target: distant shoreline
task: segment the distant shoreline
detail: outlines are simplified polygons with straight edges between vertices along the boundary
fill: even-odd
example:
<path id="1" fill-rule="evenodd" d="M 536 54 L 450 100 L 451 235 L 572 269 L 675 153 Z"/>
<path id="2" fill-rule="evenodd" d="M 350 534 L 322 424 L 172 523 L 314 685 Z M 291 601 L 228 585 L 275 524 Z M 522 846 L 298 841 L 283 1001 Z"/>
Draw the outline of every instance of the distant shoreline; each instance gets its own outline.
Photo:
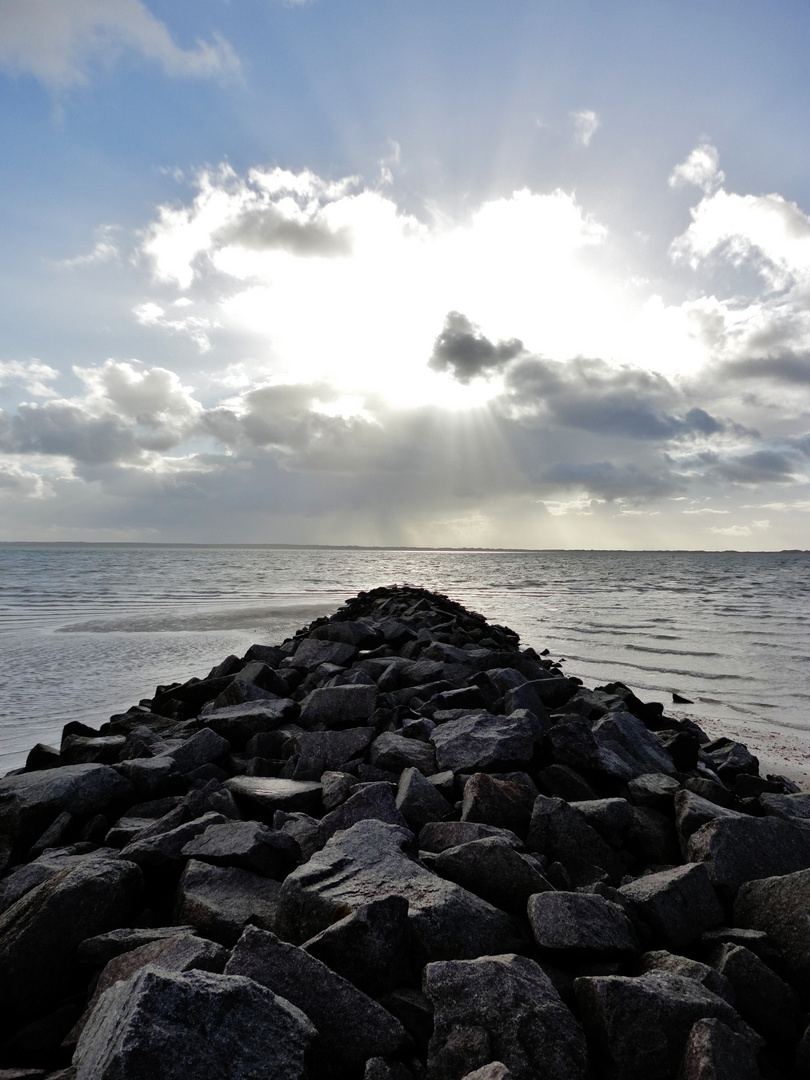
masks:
<path id="1" fill-rule="evenodd" d="M 0 540 L 0 548 L 38 547 L 43 548 L 68 547 L 102 547 L 171 549 L 184 548 L 207 549 L 363 551 L 385 551 L 499 553 L 570 553 L 629 554 L 662 553 L 685 554 L 786 554 L 810 555 L 810 549 L 679 549 L 659 548 L 655 549 L 565 548 L 509 548 L 495 547 L 380 545 L 339 545 L 292 543 L 178 542 L 120 541 L 27 540 L 9 541 Z"/>

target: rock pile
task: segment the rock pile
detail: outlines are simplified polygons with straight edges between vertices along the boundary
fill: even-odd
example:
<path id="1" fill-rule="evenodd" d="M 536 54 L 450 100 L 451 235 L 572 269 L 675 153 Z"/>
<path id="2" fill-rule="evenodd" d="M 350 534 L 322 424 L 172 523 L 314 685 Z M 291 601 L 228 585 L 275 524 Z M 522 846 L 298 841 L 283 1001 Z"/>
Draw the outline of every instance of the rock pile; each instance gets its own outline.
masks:
<path id="1" fill-rule="evenodd" d="M 0 782 L 0 1078 L 100 1080 L 509 1080 L 749 1080 L 810 1075 L 810 798 L 781 776 L 760 777 L 757 760 L 738 742 L 708 738 L 693 722 L 672 719 L 618 682 L 591 691 L 502 628 L 440 595 L 404 585 L 363 593 L 278 646 L 254 645 L 242 659 L 230 655 L 205 678 L 167 686 L 99 729 L 68 723 L 59 749 L 37 745 L 23 768 Z"/>

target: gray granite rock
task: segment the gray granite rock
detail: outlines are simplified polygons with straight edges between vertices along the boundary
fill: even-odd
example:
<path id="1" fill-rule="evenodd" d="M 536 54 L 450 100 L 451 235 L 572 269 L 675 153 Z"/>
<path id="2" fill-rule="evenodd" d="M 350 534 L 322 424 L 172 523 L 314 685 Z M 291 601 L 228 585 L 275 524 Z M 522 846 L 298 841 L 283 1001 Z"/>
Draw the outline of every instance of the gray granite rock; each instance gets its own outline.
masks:
<path id="1" fill-rule="evenodd" d="M 701 1019 L 694 1024 L 685 1047 L 679 1080 L 763 1080 L 756 1058 L 756 1048 L 750 1040 L 736 1033 L 719 1019 Z"/>
<path id="2" fill-rule="evenodd" d="M 407 824 L 416 833 L 429 822 L 446 819 L 453 814 L 453 807 L 429 780 L 415 766 L 402 770 L 396 796 L 396 806 Z"/>
<path id="3" fill-rule="evenodd" d="M 668 947 L 678 948 L 688 945 L 710 927 L 720 925 L 723 919 L 723 911 L 703 863 L 692 863 L 644 876 L 621 887 L 619 891 L 653 931 L 658 941 Z"/>
<path id="4" fill-rule="evenodd" d="M 525 836 L 530 822 L 535 800 L 539 794 L 536 786 L 530 776 L 523 772 L 495 775 L 479 772 L 473 774 L 464 786 L 461 817 L 463 821 L 479 822 L 507 829 Z"/>
<path id="5" fill-rule="evenodd" d="M 556 954 L 559 962 L 574 962 L 583 957 L 610 959 L 625 959 L 639 953 L 639 944 L 632 925 L 620 906 L 596 894 L 549 891 L 531 897 L 528 902 L 528 916 L 535 940 L 541 952 Z"/>
<path id="6" fill-rule="evenodd" d="M 380 1005 L 308 952 L 281 940 L 271 933 L 250 927 L 246 929 L 236 945 L 226 966 L 226 974 L 246 976 L 298 1007 L 313 1023 L 319 1031 L 315 1046 L 319 1059 L 328 1065 L 330 1074 L 337 1076 L 345 1075 L 362 1066 L 370 1056 L 396 1054 L 406 1046 L 407 1036 L 400 1023 Z"/>
<path id="7" fill-rule="evenodd" d="M 198 971 L 172 972 L 148 966 L 130 979 L 113 985 L 99 1002 L 81 1036 L 74 1057 L 77 1080 L 186 1080 L 190 1077 L 208 1077 L 214 1080 L 306 1080 L 305 1054 L 317 1036 L 315 1027 L 298 1009 L 250 979 Z"/>
<path id="8" fill-rule="evenodd" d="M 7 1021 L 12 1017 L 26 1018 L 40 1014 L 73 989 L 79 974 L 75 951 L 86 938 L 127 924 L 139 910 L 143 889 L 141 871 L 134 863 L 110 858 L 86 859 L 56 874 L 30 890 L 0 916 L 0 1006 Z"/>
<path id="9" fill-rule="evenodd" d="M 209 827 L 228 823 L 228 819 L 221 814 L 211 812 L 179 825 L 172 829 L 143 838 L 139 835 L 122 849 L 121 857 L 136 863 L 145 869 L 158 870 L 180 867 L 186 862 L 187 857 L 184 853 L 184 849 L 189 842 L 204 833 Z"/>
<path id="10" fill-rule="evenodd" d="M 609 1080 L 675 1080 L 693 1026 L 702 1019 L 720 1019 L 735 1033 L 756 1038 L 728 1003 L 691 979 L 659 971 L 652 971 L 638 977 L 612 976 L 590 976 L 577 978 L 574 987 L 591 1056 L 600 1063 L 602 1074 Z"/>
<path id="11" fill-rule="evenodd" d="M 218 866 L 234 866 L 273 878 L 280 878 L 297 864 L 300 856 L 300 848 L 292 838 L 255 821 L 226 821 L 221 823 L 212 824 L 184 845 L 182 849 L 183 858 L 192 858 Z"/>
<path id="12" fill-rule="evenodd" d="M 765 1038 L 781 1045 L 795 1043 L 798 1033 L 798 1023 L 800 1004 L 796 992 L 780 978 L 752 951 L 740 945 L 724 944 L 715 951 L 711 958 L 713 966 L 733 985 L 735 993 L 735 1006 L 740 1015 Z"/>
<path id="13" fill-rule="evenodd" d="M 339 769 L 348 762 L 362 755 L 373 739 L 374 733 L 372 728 L 366 726 L 324 731 L 305 731 L 293 737 L 292 744 L 298 759 L 293 776 L 297 780 L 319 780 L 325 771 Z"/>
<path id="14" fill-rule="evenodd" d="M 244 812 L 269 824 L 276 809 L 288 812 L 302 811 L 307 812 L 321 807 L 321 784 L 311 781 L 302 781 L 265 777 L 235 776 L 225 782 L 224 786 L 233 796 Z"/>
<path id="15" fill-rule="evenodd" d="M 558 1080 L 584 1080 L 586 1073 L 586 1048 L 582 1030 L 539 965 L 526 957 L 508 954 L 482 957 L 476 960 L 428 964 L 424 974 L 425 991 L 434 1003 L 435 1024 L 429 1047 L 426 1080 L 458 1080 L 494 1061 L 502 1062 L 516 1080 L 532 1080 L 544 1076 Z"/>
<path id="16" fill-rule="evenodd" d="M 734 904 L 734 922 L 736 926 L 765 932 L 780 951 L 787 971 L 802 989 L 810 990 L 810 884 L 810 869 L 793 873 L 750 881 L 741 886 Z"/>
<path id="17" fill-rule="evenodd" d="M 311 729 L 322 726 L 328 729 L 356 728 L 368 724 L 376 705 L 378 694 L 376 686 L 363 684 L 320 687 L 313 689 L 303 701 L 299 721 L 302 728 Z"/>
<path id="18" fill-rule="evenodd" d="M 304 943 L 301 948 L 324 963 L 366 993 L 376 996 L 412 981 L 411 937 L 407 900 L 401 896 L 392 895 L 360 906 L 349 915 L 328 927 Z"/>
<path id="19" fill-rule="evenodd" d="M 177 887 L 174 911 L 176 921 L 194 926 L 201 934 L 225 945 L 231 946 L 237 941 L 246 925 L 251 924 L 269 930 L 275 929 L 281 885 L 275 880 L 234 867 L 218 867 L 190 859 Z"/>
<path id="20" fill-rule="evenodd" d="M 445 822 L 431 822 L 424 826 L 419 833 L 419 850 L 437 853 L 476 840 L 496 836 L 505 838 L 516 849 L 524 847 L 518 836 L 510 830 L 485 824 L 466 821 L 459 822 L 449 821 Z"/>
<path id="21" fill-rule="evenodd" d="M 292 699 L 270 697 L 215 709 L 203 710 L 202 719 L 206 726 L 229 741 L 232 746 L 241 750 L 250 739 L 265 732 L 272 731 L 293 720 L 298 715 L 299 707 Z"/>
<path id="22" fill-rule="evenodd" d="M 534 894 L 550 891 L 553 887 L 540 871 L 536 862 L 532 857 L 519 853 L 509 841 L 502 837 L 490 837 L 471 841 L 429 857 L 426 853 L 423 858 L 427 865 L 437 874 L 460 885 L 493 905 L 518 916 L 525 916 L 527 900 Z"/>
<path id="23" fill-rule="evenodd" d="M 406 768 L 416 768 L 425 776 L 434 774 L 437 770 L 435 753 L 432 744 L 391 732 L 384 732 L 373 741 L 370 750 L 370 762 L 377 767 L 400 774 Z"/>
<path id="24" fill-rule="evenodd" d="M 623 876 L 624 868 L 616 853 L 587 822 L 583 816 L 562 799 L 550 798 L 540 795 L 535 802 L 527 839 L 527 847 L 563 864 L 580 884 L 595 880 L 592 871 L 595 867 L 616 881 Z"/>
<path id="25" fill-rule="evenodd" d="M 735 1002 L 734 988 L 727 978 L 713 967 L 699 961 L 663 950 L 651 950 L 643 955 L 640 960 L 641 972 L 660 971 L 692 979 L 733 1006 Z"/>
<path id="26" fill-rule="evenodd" d="M 801 824 L 772 817 L 760 818 L 744 817 L 740 819 L 722 819 L 709 822 L 694 833 L 689 841 L 687 854 L 690 861 L 705 863 L 713 884 L 726 900 L 732 901 L 742 883 L 757 879 L 790 874 L 810 868 L 810 828 Z"/>
<path id="27" fill-rule="evenodd" d="M 468 891 L 431 873 L 407 852 L 414 838 L 407 829 L 372 820 L 362 821 L 334 837 L 303 866 L 291 873 L 282 884 L 277 932 L 287 940 L 306 941 L 338 919 L 371 900 L 391 896 L 403 896 L 409 901 L 409 918 L 420 953 L 429 959 L 476 956 L 510 950 L 522 942 L 521 932 L 512 919 Z"/>
<path id="28" fill-rule="evenodd" d="M 533 753 L 534 737 L 530 721 L 524 716 L 513 720 L 480 711 L 440 724 L 431 734 L 430 738 L 435 748 L 437 761 L 440 769 L 450 769 L 454 771 L 485 769 L 489 767 L 530 761 Z"/>
<path id="29" fill-rule="evenodd" d="M 317 846 L 322 847 L 335 833 L 347 829 L 361 821 L 368 820 L 375 820 L 403 827 L 407 824 L 399 810 L 390 785 L 385 782 L 376 782 L 359 787 L 348 799 L 320 821 L 317 831 Z"/>

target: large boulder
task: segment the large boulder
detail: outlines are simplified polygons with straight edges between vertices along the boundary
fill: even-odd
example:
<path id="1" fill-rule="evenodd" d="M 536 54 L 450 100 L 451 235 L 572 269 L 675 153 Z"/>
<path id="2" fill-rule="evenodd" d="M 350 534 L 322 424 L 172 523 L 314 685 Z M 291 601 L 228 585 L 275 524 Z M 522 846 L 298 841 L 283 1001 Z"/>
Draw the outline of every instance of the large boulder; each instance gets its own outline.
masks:
<path id="1" fill-rule="evenodd" d="M 522 933 L 508 916 L 466 890 L 431 873 L 408 852 L 414 841 L 408 829 L 367 819 L 336 835 L 324 848 L 286 878 L 281 890 L 277 932 L 284 938 L 301 943 L 369 901 L 389 896 L 403 896 L 409 901 L 409 917 L 421 955 L 427 959 L 466 958 L 513 949 L 522 942 Z"/>
<path id="2" fill-rule="evenodd" d="M 294 719 L 298 713 L 298 704 L 291 699 L 284 698 L 262 698 L 216 709 L 203 714 L 203 721 L 207 727 L 228 740 L 235 748 L 242 749 L 249 740 L 256 735 L 275 730 L 282 725 Z"/>
<path id="3" fill-rule="evenodd" d="M 375 996 L 412 981 L 411 931 L 408 916 L 408 902 L 404 897 L 395 895 L 369 902 L 325 929 L 303 944 L 301 948 L 324 963 L 365 992 Z"/>
<path id="4" fill-rule="evenodd" d="M 374 711 L 378 694 L 376 686 L 360 684 L 320 687 L 312 690 L 302 703 L 299 724 L 306 729 L 321 727 L 332 729 L 356 728 L 368 723 Z"/>
<path id="5" fill-rule="evenodd" d="M 680 1080 L 762 1080 L 762 1074 L 757 1063 L 756 1048 L 752 1041 L 736 1033 L 719 1019 L 700 1019 L 693 1027 L 687 1041 L 681 1067 Z"/>
<path id="6" fill-rule="evenodd" d="M 297 864 L 300 854 L 299 846 L 291 837 L 255 821 L 226 821 L 210 825 L 182 847 L 182 855 L 186 858 L 193 858 L 218 866 L 230 866 L 237 867 L 270 877 L 280 878 Z"/>
<path id="7" fill-rule="evenodd" d="M 643 876 L 621 887 L 619 893 L 628 901 L 664 945 L 679 948 L 689 944 L 701 935 L 703 931 L 722 922 L 723 912 L 704 865 L 698 862 Z"/>
<path id="8" fill-rule="evenodd" d="M 741 886 L 734 905 L 734 923 L 741 927 L 765 932 L 779 949 L 787 971 L 804 989 L 810 989 L 810 869 L 798 872 L 751 881 Z"/>
<path id="9" fill-rule="evenodd" d="M 565 865 L 577 883 L 586 883 L 597 879 L 600 871 L 612 879 L 620 879 L 624 872 L 624 866 L 616 853 L 570 804 L 560 798 L 550 798 L 540 795 L 535 801 L 527 838 L 527 847 Z"/>
<path id="10" fill-rule="evenodd" d="M 79 1040 L 74 1057 L 76 1080 L 186 1080 L 191 1076 L 221 1080 L 306 1080 L 305 1055 L 318 1031 L 301 1011 L 249 978 L 197 971 L 173 972 L 149 966 L 130 979 L 113 985 L 100 999 Z"/>
<path id="11" fill-rule="evenodd" d="M 405 827 L 406 822 L 399 809 L 390 785 L 385 782 L 372 782 L 362 787 L 320 821 L 317 828 L 317 846 L 322 847 L 336 832 L 348 829 L 362 820 L 377 820 L 393 825 Z"/>
<path id="12" fill-rule="evenodd" d="M 476 770 L 527 762 L 532 758 L 534 743 L 534 734 L 531 722 L 526 716 L 511 717 L 495 716 L 479 710 L 441 724 L 431 733 L 430 739 L 435 748 L 437 761 L 440 769 L 449 769 L 453 771 Z"/>
<path id="13" fill-rule="evenodd" d="M 134 791 L 131 783 L 107 764 L 84 763 L 0 778 L 0 872 L 4 861 L 20 859 L 59 814 L 66 812 L 76 817 L 87 817 L 105 810 L 110 803 L 126 799 Z"/>
<path id="14" fill-rule="evenodd" d="M 308 952 L 282 941 L 273 934 L 250 927 L 241 936 L 226 966 L 226 974 L 247 976 L 301 1009 L 317 1028 L 319 1035 L 316 1045 L 319 1058 L 329 1065 L 329 1073 L 343 1075 L 359 1068 L 372 1056 L 396 1054 L 406 1046 L 407 1038 L 401 1024 L 380 1005 Z"/>
<path id="15" fill-rule="evenodd" d="M 635 978 L 622 976 L 589 976 L 576 979 L 574 988 L 592 1058 L 600 1062 L 602 1073 L 608 1080 L 675 1080 L 689 1036 L 695 1023 L 703 1019 L 720 1019 L 735 1033 L 757 1038 L 728 1003 L 691 979 L 659 971 L 652 971 Z"/>
<path id="16" fill-rule="evenodd" d="M 240 807 L 249 815 L 267 823 L 272 823 L 274 813 L 278 810 L 289 812 L 302 811 L 306 812 L 320 808 L 321 802 L 321 785 L 313 781 L 302 781 L 270 777 L 235 776 L 225 782 L 224 786 L 233 796 Z"/>
<path id="17" fill-rule="evenodd" d="M 22 1019 L 42 1013 L 75 987 L 80 977 L 76 956 L 77 947 L 87 938 L 127 924 L 141 907 L 143 888 L 141 871 L 134 863 L 109 858 L 85 860 L 56 874 L 30 890 L 0 916 L 0 1009 L 5 1020 Z"/>
<path id="18" fill-rule="evenodd" d="M 454 961 L 428 964 L 424 974 L 424 990 L 434 1003 L 434 1031 L 430 1040 L 427 1067 L 427 1080 L 459 1080 L 494 1061 L 502 1062 L 516 1080 L 535 1080 L 538 1076 L 559 1080 L 584 1080 L 586 1073 L 586 1048 L 581 1028 L 560 998 L 548 977 L 536 962 L 523 956 L 507 954 L 487 956 L 468 961 Z"/>
<path id="19" fill-rule="evenodd" d="M 446 850 L 429 858 L 426 853 L 423 860 L 438 874 L 458 884 L 498 907 L 520 916 L 525 915 L 527 902 L 532 895 L 552 890 L 552 886 L 541 872 L 535 859 L 517 851 L 505 837 L 490 837 L 471 841 Z"/>
<path id="20" fill-rule="evenodd" d="M 638 940 L 632 925 L 619 905 L 595 894 L 554 891 L 545 891 L 531 897 L 528 902 L 528 915 L 535 940 L 541 952 L 556 958 L 562 962 L 576 962 L 581 958 L 624 959 L 634 956 L 639 950 Z"/>
<path id="21" fill-rule="evenodd" d="M 298 755 L 292 779 L 301 780 L 319 780 L 325 771 L 339 769 L 345 764 L 355 758 L 361 757 L 373 738 L 374 732 L 370 727 L 354 727 L 341 730 L 315 731 L 304 731 L 292 738 L 294 753 Z M 355 687 L 338 687 L 330 689 L 358 689 Z"/>
<path id="22" fill-rule="evenodd" d="M 280 885 L 277 881 L 240 868 L 215 866 L 191 859 L 181 877 L 177 889 L 174 911 L 176 921 L 194 926 L 201 934 L 225 945 L 232 945 L 237 941 L 246 925 L 251 924 L 270 930 L 275 928 L 279 901 Z"/>
<path id="23" fill-rule="evenodd" d="M 478 822 L 509 829 L 522 835 L 527 832 L 538 791 L 530 776 L 525 773 L 510 773 L 499 776 L 481 772 L 473 774 L 464 786 L 461 817 L 463 821 Z"/>
<path id="24" fill-rule="evenodd" d="M 753 952 L 743 946 L 727 943 L 720 946 L 712 957 L 712 963 L 734 988 L 736 1009 L 751 1026 L 767 1039 L 781 1045 L 795 1042 L 798 1032 L 799 1001 L 795 992 Z"/>
<path id="25" fill-rule="evenodd" d="M 715 887 L 726 900 L 732 900 L 743 883 L 763 878 L 787 875 L 810 868 L 810 827 L 775 817 L 756 818 L 744 817 L 737 819 L 717 819 L 702 826 L 689 838 L 687 855 L 691 862 L 704 862 Z"/>

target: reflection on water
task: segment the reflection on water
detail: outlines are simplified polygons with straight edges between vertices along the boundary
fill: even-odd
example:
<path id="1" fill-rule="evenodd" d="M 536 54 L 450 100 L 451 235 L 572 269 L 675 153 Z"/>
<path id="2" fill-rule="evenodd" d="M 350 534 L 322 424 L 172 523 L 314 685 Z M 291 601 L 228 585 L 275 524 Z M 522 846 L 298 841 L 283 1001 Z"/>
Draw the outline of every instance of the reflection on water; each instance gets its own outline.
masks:
<path id="1" fill-rule="evenodd" d="M 241 654 L 255 641 L 278 641 L 358 591 L 378 585 L 407 582 L 443 591 L 493 620 L 516 629 L 524 642 L 566 658 L 566 668 L 592 685 L 619 678 L 647 697 L 669 702 L 673 690 L 693 700 L 698 715 L 741 715 L 782 727 L 810 728 L 809 624 L 810 556 L 795 553 L 386 551 L 115 545 L 0 545 L 0 638 L 3 660 L 0 676 L 0 774 L 15 765 L 33 742 L 55 740 L 66 721 L 78 718 L 95 725 L 153 691 L 156 684 L 203 675 L 229 653 Z"/>

